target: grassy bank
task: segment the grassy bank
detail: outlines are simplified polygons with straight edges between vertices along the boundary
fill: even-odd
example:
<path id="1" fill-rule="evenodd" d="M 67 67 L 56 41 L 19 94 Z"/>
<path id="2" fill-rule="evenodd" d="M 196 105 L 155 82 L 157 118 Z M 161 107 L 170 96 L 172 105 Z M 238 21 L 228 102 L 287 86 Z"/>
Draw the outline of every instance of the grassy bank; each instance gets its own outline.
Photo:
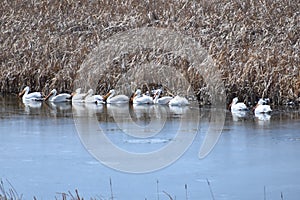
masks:
<path id="1" fill-rule="evenodd" d="M 0 1 L 0 50 L 0 93 L 17 93 L 27 84 L 34 90 L 41 90 L 46 93 L 54 87 L 60 92 L 72 92 L 77 71 L 88 54 L 102 41 L 118 33 L 136 28 L 149 26 L 166 28 L 178 31 L 194 38 L 209 52 L 220 71 L 225 85 L 228 102 L 234 96 L 239 96 L 241 100 L 254 102 L 260 97 L 269 97 L 274 105 L 281 105 L 292 101 L 299 104 L 300 98 L 300 38 L 300 1 L 282 1 L 264 0 L 258 1 L 228 0 L 224 1 L 216 0 L 209 1 L 205 0 L 193 1 L 180 0 L 176 1 L 167 0 L 149 1 L 125 0 L 105 1 L 49 1 L 23 1 L 19 0 L 9 1 Z M 205 90 L 206 85 L 200 75 L 194 76 L 191 71 L 187 72 L 190 63 L 182 61 L 174 67 L 181 68 L 187 78 L 193 77 L 192 85 L 195 92 L 205 104 L 209 102 L 209 94 Z M 112 60 L 104 76 L 99 77 L 98 93 L 103 93 L 110 89 L 117 80 L 120 73 L 121 63 Z M 139 51 L 136 57 L 132 55 L 125 64 L 127 69 L 141 63 L 143 56 Z"/>

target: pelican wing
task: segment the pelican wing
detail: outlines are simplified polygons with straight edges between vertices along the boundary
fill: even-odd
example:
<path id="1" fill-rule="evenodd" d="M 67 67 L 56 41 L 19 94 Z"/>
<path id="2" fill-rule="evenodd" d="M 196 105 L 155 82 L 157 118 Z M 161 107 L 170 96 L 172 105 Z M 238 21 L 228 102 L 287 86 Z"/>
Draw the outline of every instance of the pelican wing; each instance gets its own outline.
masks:
<path id="1" fill-rule="evenodd" d="M 43 99 L 43 95 L 39 92 L 31 92 L 33 93 L 26 94 L 22 97 L 26 100 L 42 100 Z"/>
<path id="2" fill-rule="evenodd" d="M 259 105 L 255 108 L 255 112 L 256 114 L 261 113 L 268 113 L 272 111 L 269 105 Z"/>
<path id="3" fill-rule="evenodd" d="M 71 95 L 66 93 L 62 93 L 62 94 L 57 95 L 50 100 L 50 101 L 55 102 L 66 102 L 71 100 Z"/>
<path id="4" fill-rule="evenodd" d="M 153 100 L 150 96 L 144 95 L 140 96 L 138 96 L 134 97 L 133 102 L 135 104 L 152 104 L 153 102 Z"/>
<path id="5" fill-rule="evenodd" d="M 158 98 L 156 102 L 158 104 L 166 105 L 167 104 L 173 99 L 173 97 L 167 96 L 159 98 Z"/>
<path id="6" fill-rule="evenodd" d="M 129 101 L 129 97 L 125 95 L 119 95 L 115 96 L 111 98 L 109 98 L 107 99 L 107 103 L 112 104 L 117 104 L 128 103 Z"/>
<path id="7" fill-rule="evenodd" d="M 174 98 L 170 100 L 169 105 L 172 106 L 185 106 L 189 104 L 188 100 L 186 98 L 178 96 L 174 97 Z"/>
<path id="8" fill-rule="evenodd" d="M 84 102 L 84 100 L 86 96 L 86 94 L 75 94 L 72 98 L 72 102 Z"/>
<path id="9" fill-rule="evenodd" d="M 240 111 L 244 111 L 248 110 L 247 106 L 243 103 L 235 103 L 237 104 L 232 104 L 231 107 L 231 111 L 234 112 Z"/>

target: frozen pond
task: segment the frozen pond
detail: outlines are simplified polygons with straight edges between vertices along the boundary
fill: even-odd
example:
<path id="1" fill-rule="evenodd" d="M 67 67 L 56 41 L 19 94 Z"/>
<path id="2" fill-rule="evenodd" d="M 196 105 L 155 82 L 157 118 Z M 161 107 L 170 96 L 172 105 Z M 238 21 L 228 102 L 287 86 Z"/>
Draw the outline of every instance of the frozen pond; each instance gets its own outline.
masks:
<path id="1" fill-rule="evenodd" d="M 216 200 L 227 199 L 235 200 L 246 199 L 280 199 L 282 194 L 284 199 L 298 199 L 300 195 L 300 115 L 300 111 L 280 112 L 273 112 L 270 119 L 263 121 L 249 113 L 243 118 L 238 119 L 234 117 L 227 111 L 226 118 L 222 133 L 215 147 L 205 158 L 200 159 L 198 155 L 210 123 L 210 109 L 198 108 L 192 105 L 183 109 L 172 109 L 168 107 L 146 106 L 142 107 L 116 106 L 89 106 L 65 104 L 54 105 L 46 103 L 25 106 L 20 100 L 14 97 L 0 97 L 0 177 L 5 183 L 8 179 L 19 194 L 23 194 L 24 199 L 31 199 L 35 196 L 39 199 L 52 199 L 70 191 L 74 194 L 76 188 L 85 199 L 92 197 L 100 199 L 110 199 L 112 194 L 114 199 L 154 199 L 169 199 L 165 192 L 169 194 L 175 199 L 198 199 L 213 199 L 212 194 Z M 86 146 L 85 142 L 92 142 L 91 136 L 78 133 L 76 123 L 88 124 L 85 117 L 95 118 L 100 128 L 115 146 L 128 152 L 145 153 L 153 152 L 166 146 L 173 141 L 179 141 L 175 134 L 183 121 L 183 127 L 187 137 L 191 137 L 193 141 L 185 153 L 172 164 L 166 167 L 147 173 L 130 173 L 112 169 L 109 165 L 126 163 L 126 159 L 115 154 L 111 155 L 107 148 L 103 148 L 108 159 L 103 162 L 98 161 L 93 154 L 95 146 Z M 145 162 L 145 167 L 157 163 L 163 162 L 169 158 L 157 156 L 157 161 Z M 100 147 L 109 147 L 104 142 L 98 141 Z M 140 127 L 140 137 L 135 133 L 136 127 Z M 134 166 L 131 161 L 127 163 L 131 170 Z M 131 117 L 125 116 L 127 110 Z M 112 183 L 112 193 L 110 185 L 110 179 Z M 208 187 L 207 179 L 211 183 Z M 131 119 L 135 120 L 132 126 Z"/>

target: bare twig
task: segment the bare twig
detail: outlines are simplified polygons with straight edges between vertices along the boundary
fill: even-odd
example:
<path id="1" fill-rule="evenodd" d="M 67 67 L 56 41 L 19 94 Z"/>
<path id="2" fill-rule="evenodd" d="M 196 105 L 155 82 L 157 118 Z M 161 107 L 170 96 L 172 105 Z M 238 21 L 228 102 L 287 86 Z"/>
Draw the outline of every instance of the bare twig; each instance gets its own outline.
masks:
<path id="1" fill-rule="evenodd" d="M 172 196 L 168 193 L 165 191 L 162 192 L 168 196 L 170 200 L 173 200 Z"/>
<path id="2" fill-rule="evenodd" d="M 110 196 L 111 200 L 115 199 L 114 198 L 113 194 L 112 181 L 110 177 L 110 179 L 110 186 L 111 198 Z"/>
<path id="3" fill-rule="evenodd" d="M 205 180 L 207 180 L 207 184 L 208 184 L 211 195 L 212 199 L 215 200 L 215 198 L 211 187 L 210 183 L 208 179 Z"/>

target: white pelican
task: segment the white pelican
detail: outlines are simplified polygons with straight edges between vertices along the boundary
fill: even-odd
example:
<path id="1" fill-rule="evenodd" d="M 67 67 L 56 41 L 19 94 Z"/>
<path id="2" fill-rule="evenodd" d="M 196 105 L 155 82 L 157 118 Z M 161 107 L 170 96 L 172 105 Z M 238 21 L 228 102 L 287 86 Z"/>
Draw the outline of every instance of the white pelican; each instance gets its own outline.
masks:
<path id="1" fill-rule="evenodd" d="M 248 109 L 246 105 L 244 103 L 240 102 L 238 104 L 238 97 L 234 97 L 236 98 L 233 98 L 232 102 L 229 106 L 231 110 L 231 112 L 247 111 Z"/>
<path id="2" fill-rule="evenodd" d="M 129 101 L 129 97 L 128 97 L 125 95 L 120 95 L 114 96 L 115 94 L 115 90 L 113 89 L 111 89 L 108 94 L 103 97 L 104 101 L 107 100 L 105 101 L 109 104 L 117 104 L 128 103 Z"/>
<path id="3" fill-rule="evenodd" d="M 182 97 L 181 97 L 177 95 L 178 96 L 176 96 L 172 99 L 170 100 L 169 105 L 172 106 L 185 106 L 189 104 L 188 100 L 186 98 Z"/>
<path id="4" fill-rule="evenodd" d="M 35 92 L 29 93 L 30 89 L 27 85 L 23 90 L 23 91 L 19 93 L 19 97 L 23 96 L 22 97 L 23 102 L 32 100 L 35 101 L 41 101 L 43 100 L 43 96 L 41 92 Z"/>
<path id="5" fill-rule="evenodd" d="M 71 94 L 72 96 L 72 103 L 83 103 L 85 101 L 85 97 L 88 95 L 84 93 L 83 95 L 81 92 L 81 88 L 79 88 L 75 90 L 76 91 Z"/>
<path id="6" fill-rule="evenodd" d="M 85 103 L 95 103 L 100 104 L 104 103 L 104 97 L 100 95 L 94 95 L 93 90 L 94 89 L 90 89 L 87 93 L 87 94 L 85 98 Z"/>
<path id="7" fill-rule="evenodd" d="M 153 104 L 153 100 L 150 96 L 144 95 L 141 94 L 141 90 L 139 89 L 138 88 L 133 97 L 133 104 Z"/>
<path id="8" fill-rule="evenodd" d="M 159 98 L 160 95 L 162 91 L 160 88 L 159 90 L 157 90 L 154 96 L 154 101 L 153 99 L 154 104 L 160 104 L 165 105 L 169 103 L 172 98 L 173 100 L 173 97 L 169 96 L 164 96 Z"/>
<path id="9" fill-rule="evenodd" d="M 254 109 L 254 113 L 256 114 L 265 113 L 270 113 L 272 111 L 269 105 L 262 105 L 267 102 L 262 99 L 260 99 L 257 104 L 253 109 Z"/>
<path id="10" fill-rule="evenodd" d="M 45 99 L 46 102 L 47 100 L 51 102 L 64 102 L 71 101 L 71 97 L 72 97 L 71 95 L 66 93 L 62 93 L 57 95 L 57 90 L 55 89 L 53 89 Z"/>

